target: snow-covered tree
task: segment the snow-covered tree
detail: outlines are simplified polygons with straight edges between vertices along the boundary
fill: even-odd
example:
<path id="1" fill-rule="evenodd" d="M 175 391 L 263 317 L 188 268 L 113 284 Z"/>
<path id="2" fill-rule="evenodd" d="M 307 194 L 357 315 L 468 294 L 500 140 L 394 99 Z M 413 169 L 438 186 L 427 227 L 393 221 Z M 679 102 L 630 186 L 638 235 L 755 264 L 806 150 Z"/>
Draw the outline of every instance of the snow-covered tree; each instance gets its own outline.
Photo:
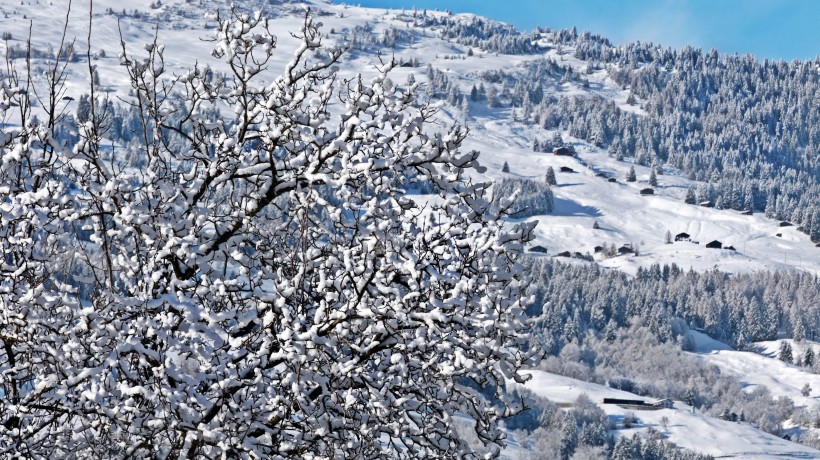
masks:
<path id="1" fill-rule="evenodd" d="M 515 409 L 500 390 L 506 379 L 524 380 L 518 371 L 536 352 L 524 351 L 523 274 L 517 265 L 522 245 L 531 238 L 532 224 L 503 224 L 490 213 L 484 185 L 472 184 L 465 173 L 479 168 L 476 152 L 459 152 L 466 132 L 458 125 L 444 132 L 430 131 L 435 109 L 417 102 L 412 91 L 399 91 L 387 77 L 389 63 L 377 78 L 342 80 L 335 69 L 342 50 L 325 46 L 310 15 L 304 19 L 295 56 L 282 75 L 266 83 L 259 82 L 277 48 L 265 18 L 232 11 L 216 27 L 214 56 L 227 61 L 231 78 L 207 81 L 200 66 L 172 77 L 163 66 L 164 47 L 152 42 L 142 58 L 122 49 L 121 61 L 130 78 L 139 134 L 135 139 L 144 169 L 135 169 L 101 146 L 105 128 L 92 85 L 90 115 L 72 152 L 54 138 L 60 106 L 39 124 L 32 122 L 28 89 L 7 81 L 0 106 L 19 110 L 23 128 L 0 134 L 0 258 L 0 386 L 0 453 L 26 452 L 30 456 L 206 458 L 339 458 L 463 456 L 468 450 L 455 433 L 452 420 L 458 412 L 474 419 L 476 436 L 496 451 L 504 436 L 497 428 L 498 419 Z M 429 182 L 444 199 L 417 204 L 403 191 L 421 181 Z M 492 405 L 474 389 L 496 393 Z M 217 107 L 230 107 L 220 118 L 207 115 Z M 61 92 L 48 90 L 55 105 Z"/>
<path id="2" fill-rule="evenodd" d="M 634 168 L 634 166 L 630 166 L 630 168 L 626 176 L 626 181 L 629 182 L 635 182 L 637 179 L 636 174 Z"/>
<path id="3" fill-rule="evenodd" d="M 651 168 L 649 177 L 648 182 L 650 186 L 655 187 L 658 185 L 657 177 L 655 172 L 655 168 Z"/>
<path id="4" fill-rule="evenodd" d="M 690 204 L 696 204 L 697 202 L 697 197 L 696 197 L 694 188 L 690 186 L 690 187 L 687 188 L 687 192 L 685 198 L 685 203 Z"/>
<path id="5" fill-rule="evenodd" d="M 815 354 L 811 346 L 807 346 L 802 359 L 802 365 L 810 369 L 814 366 L 816 359 Z"/>
<path id="6" fill-rule="evenodd" d="M 548 184 L 528 179 L 505 178 L 494 186 L 492 206 L 497 212 L 521 218 L 550 213 L 554 210 L 554 197 Z"/>
<path id="7" fill-rule="evenodd" d="M 552 186 L 557 184 L 555 173 L 555 172 L 552 166 L 549 166 L 546 173 L 545 178 L 545 180 L 547 184 Z"/>
<path id="8" fill-rule="evenodd" d="M 791 364 L 793 361 L 793 353 L 792 348 L 789 342 L 784 339 L 780 344 L 778 355 L 778 359 L 784 362 Z"/>

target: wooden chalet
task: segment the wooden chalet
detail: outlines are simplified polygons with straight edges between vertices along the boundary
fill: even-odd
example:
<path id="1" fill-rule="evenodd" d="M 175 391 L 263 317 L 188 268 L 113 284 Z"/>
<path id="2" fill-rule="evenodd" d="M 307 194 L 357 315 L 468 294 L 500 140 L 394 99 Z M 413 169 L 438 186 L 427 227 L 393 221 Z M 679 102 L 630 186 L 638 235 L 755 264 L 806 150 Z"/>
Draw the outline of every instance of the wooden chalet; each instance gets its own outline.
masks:
<path id="1" fill-rule="evenodd" d="M 574 173 L 575 171 L 573 169 L 566 166 L 563 166 L 560 168 L 560 172 L 565 173 Z"/>
<path id="2" fill-rule="evenodd" d="M 722 249 L 722 244 L 721 242 L 717 240 L 714 240 L 706 244 L 706 248 L 715 249 Z"/>
<path id="3" fill-rule="evenodd" d="M 630 254 L 634 253 L 634 249 L 629 245 L 624 245 L 617 249 L 618 254 Z"/>
<path id="4" fill-rule="evenodd" d="M 706 201 L 699 203 L 699 206 L 703 207 L 712 208 L 714 207 L 713 203 L 710 201 Z"/>
<path id="5" fill-rule="evenodd" d="M 553 150 L 553 154 L 556 156 L 572 156 L 572 152 L 566 147 L 558 147 Z"/>
<path id="6" fill-rule="evenodd" d="M 691 237 L 692 236 L 687 233 L 684 232 L 680 233 L 675 236 L 675 240 L 676 242 L 681 241 L 690 241 Z"/>
<path id="7" fill-rule="evenodd" d="M 608 182 L 613 183 L 617 183 L 617 179 L 613 177 L 610 177 L 608 180 Z"/>
<path id="8" fill-rule="evenodd" d="M 788 227 L 793 226 L 793 224 L 787 221 L 781 221 L 779 224 L 780 227 Z"/>
<path id="9" fill-rule="evenodd" d="M 649 195 L 654 195 L 654 189 L 650 188 L 645 188 L 641 190 L 640 191 L 640 195 L 644 196 Z"/>
<path id="10" fill-rule="evenodd" d="M 548 249 L 547 248 L 543 246 L 538 245 L 530 248 L 530 252 L 541 253 L 546 254 L 548 253 Z"/>

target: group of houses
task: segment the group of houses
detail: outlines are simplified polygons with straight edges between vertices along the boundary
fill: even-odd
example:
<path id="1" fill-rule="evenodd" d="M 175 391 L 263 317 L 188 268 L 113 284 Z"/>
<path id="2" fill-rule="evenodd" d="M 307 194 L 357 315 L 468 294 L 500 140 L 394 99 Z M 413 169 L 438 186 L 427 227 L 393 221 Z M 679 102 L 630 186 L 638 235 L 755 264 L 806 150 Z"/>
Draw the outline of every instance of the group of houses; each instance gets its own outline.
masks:
<path id="1" fill-rule="evenodd" d="M 614 250 L 614 244 L 612 249 L 615 253 L 606 253 L 610 250 L 603 246 L 599 245 L 594 247 L 594 253 L 598 254 L 603 253 L 608 256 L 617 254 L 618 255 L 637 254 L 637 249 L 633 247 L 631 243 L 626 243 Z"/>
<path id="2" fill-rule="evenodd" d="M 735 251 L 734 247 L 730 245 L 725 247 L 722 242 L 718 240 L 713 240 L 705 245 L 706 248 L 711 249 L 721 249 Z M 674 242 L 692 242 L 696 244 L 700 243 L 691 240 L 691 236 L 690 234 L 682 232 L 674 236 Z"/>

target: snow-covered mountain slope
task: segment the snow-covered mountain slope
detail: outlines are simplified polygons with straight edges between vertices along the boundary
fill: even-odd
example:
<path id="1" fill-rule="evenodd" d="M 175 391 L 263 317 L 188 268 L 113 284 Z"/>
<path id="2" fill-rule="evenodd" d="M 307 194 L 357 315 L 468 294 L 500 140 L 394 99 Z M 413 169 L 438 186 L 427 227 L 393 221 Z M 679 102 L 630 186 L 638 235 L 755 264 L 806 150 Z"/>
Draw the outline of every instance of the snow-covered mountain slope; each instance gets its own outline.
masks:
<path id="1" fill-rule="evenodd" d="M 660 432 L 665 439 L 687 449 L 719 458 L 765 459 L 800 458 L 820 458 L 820 452 L 759 431 L 747 423 L 737 423 L 711 418 L 696 411 L 681 401 L 674 401 L 674 408 L 654 410 L 636 410 L 612 404 L 603 404 L 603 398 L 613 398 L 654 402 L 651 398 L 641 397 L 635 394 L 540 371 L 529 371 L 533 378 L 524 386 L 534 393 L 563 405 L 571 405 L 581 394 L 585 394 L 605 411 L 612 420 L 622 421 L 626 412 L 634 413 L 640 422 L 630 428 L 624 428 L 621 422 L 617 430 L 620 436 L 631 436 L 634 432 L 645 433 L 650 427 Z"/>
<path id="2" fill-rule="evenodd" d="M 760 352 L 744 351 L 737 351 L 698 332 L 692 331 L 696 348 L 694 354 L 708 363 L 716 365 L 726 372 L 737 377 L 747 390 L 751 391 L 758 386 L 765 386 L 776 397 L 784 396 L 794 401 L 796 405 L 810 408 L 817 404 L 820 397 L 820 375 L 811 373 L 805 368 L 786 363 L 778 359 L 778 351 L 782 340 L 760 342 L 753 345 Z M 794 356 L 800 357 L 807 346 L 816 351 L 820 346 L 816 343 L 805 341 L 799 345 L 789 340 L 794 351 Z M 808 396 L 802 395 L 802 390 L 806 384 L 810 389 Z"/>
<path id="3" fill-rule="evenodd" d="M 820 252 L 806 235 L 760 215 L 746 216 L 736 211 L 712 209 L 683 204 L 686 188 L 697 184 L 670 170 L 660 177 L 654 196 L 640 196 L 639 191 L 646 187 L 650 169 L 635 164 L 638 182 L 625 184 L 624 177 L 632 164 L 614 160 L 602 150 L 562 132 L 558 133 L 577 148 L 579 158 L 561 157 L 531 151 L 534 141 L 553 138 L 555 132 L 531 125 L 509 121 L 509 108 L 488 108 L 484 102 L 474 102 L 466 122 L 472 130 L 464 148 L 480 150 L 488 172 L 482 179 L 497 180 L 505 175 L 499 171 L 504 161 L 510 165 L 510 176 L 542 180 L 549 165 L 558 172 L 558 184 L 553 190 L 556 200 L 556 212 L 540 217 L 535 244 L 548 248 L 550 257 L 562 251 L 592 253 L 595 245 L 637 245 L 640 255 L 598 259 L 601 265 L 633 273 L 639 266 L 673 262 L 685 269 L 708 270 L 716 268 L 730 272 L 791 268 L 820 272 Z M 198 13 L 225 5 L 178 0 L 117 2 L 106 0 L 94 2 L 92 49 L 103 89 L 115 96 L 128 94 L 128 82 L 118 61 L 120 30 L 130 52 L 137 52 L 157 34 L 157 42 L 164 45 L 166 66 L 180 74 L 198 62 L 222 68 L 210 55 L 211 43 L 206 41 L 212 25 Z M 440 38 L 435 30 L 415 26 L 399 11 L 336 5 L 317 1 L 308 5 L 320 18 L 331 42 L 346 42 L 355 26 L 370 27 L 375 37 L 391 28 L 408 33 L 406 42 L 389 50 L 392 57 L 401 62 L 417 61 L 418 67 L 399 67 L 391 74 L 394 81 L 402 84 L 411 74 L 424 86 L 426 65 L 442 71 L 466 94 L 480 81 L 478 73 L 495 70 L 513 71 L 530 61 L 549 57 L 582 73 L 588 64 L 572 56 L 572 51 L 556 46 L 539 55 L 510 55 L 489 53 Z M 33 48 L 45 49 L 59 45 L 67 6 L 60 2 L 33 0 L 2 9 L 9 18 L 3 28 L 13 36 L 7 46 L 24 46 L 30 22 L 37 26 L 32 37 Z M 558 81 L 543 88 L 547 94 L 600 96 L 615 102 L 623 109 L 641 114 L 640 106 L 625 104 L 629 92 L 615 84 L 603 69 L 586 72 L 587 85 Z M 294 43 L 288 32 L 299 29 L 305 5 L 289 4 L 271 6 L 261 3 L 273 16 L 271 28 L 278 32 L 280 51 L 269 65 L 270 79 L 280 71 L 291 56 Z M 65 40 L 73 41 L 77 53 L 82 55 L 86 49 L 87 2 L 73 3 Z M 344 74 L 375 75 L 380 57 L 374 52 L 353 49 L 341 64 Z M 83 58 L 69 65 L 66 95 L 75 99 L 87 91 L 88 65 Z M 461 109 L 445 106 L 439 114 L 442 123 L 465 122 Z M 685 232 L 701 244 L 686 243 L 665 244 L 666 231 L 674 235 Z M 734 247 L 736 251 L 705 249 L 705 244 L 716 239 Z M 576 173 L 559 173 L 561 167 L 572 168 Z M 617 183 L 607 182 L 609 177 L 617 178 Z M 77 109 L 68 102 L 68 112 Z M 600 229 L 592 229 L 597 220 Z"/>

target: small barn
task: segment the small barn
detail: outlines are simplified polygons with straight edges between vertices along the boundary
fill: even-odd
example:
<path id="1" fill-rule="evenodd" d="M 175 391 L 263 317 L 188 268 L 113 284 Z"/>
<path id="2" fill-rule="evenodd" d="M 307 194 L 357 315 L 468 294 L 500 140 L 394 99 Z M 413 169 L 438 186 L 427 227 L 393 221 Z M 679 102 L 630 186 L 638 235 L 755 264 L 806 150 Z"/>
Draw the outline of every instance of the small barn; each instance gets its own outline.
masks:
<path id="1" fill-rule="evenodd" d="M 571 257 L 571 253 L 568 251 L 564 251 L 557 254 L 558 257 Z"/>
<path id="2" fill-rule="evenodd" d="M 547 248 L 543 246 L 538 245 L 530 248 L 530 250 L 531 252 L 547 254 L 548 253 L 548 249 Z"/>
<path id="3" fill-rule="evenodd" d="M 675 236 L 675 240 L 676 242 L 683 241 L 690 241 L 691 237 L 692 236 L 687 233 L 684 232 L 680 233 Z"/>
<path id="4" fill-rule="evenodd" d="M 721 242 L 717 240 L 714 240 L 706 244 L 706 248 L 715 249 L 722 249 L 722 244 Z"/>
<path id="5" fill-rule="evenodd" d="M 779 224 L 780 227 L 786 227 L 793 226 L 793 224 L 787 221 L 781 221 Z"/>
<path id="6" fill-rule="evenodd" d="M 571 168 L 564 166 L 563 165 L 560 169 L 560 172 L 565 173 L 574 173 L 575 171 Z"/>
<path id="7" fill-rule="evenodd" d="M 713 208 L 714 206 L 712 202 L 710 201 L 706 201 L 699 203 L 699 206 L 709 208 Z"/>
<path id="8" fill-rule="evenodd" d="M 674 403 L 671 399 L 665 398 L 667 399 L 662 399 L 652 403 L 652 406 L 660 408 L 669 409 L 675 408 L 674 407 Z"/>
<path id="9" fill-rule="evenodd" d="M 649 195 L 654 195 L 654 190 L 651 188 L 645 188 L 641 190 L 640 191 L 640 195 L 644 196 Z"/>
<path id="10" fill-rule="evenodd" d="M 730 245 L 723 248 L 723 249 L 727 250 L 736 251 L 736 249 L 732 246 Z"/>
<path id="11" fill-rule="evenodd" d="M 572 152 L 566 147 L 559 147 L 555 149 L 554 148 L 553 152 L 555 156 L 572 156 Z"/>
<path id="12" fill-rule="evenodd" d="M 618 254 L 630 254 L 634 253 L 634 251 L 632 247 L 628 245 L 625 245 L 618 248 Z"/>
<path id="13" fill-rule="evenodd" d="M 603 251 L 605 249 L 601 246 L 595 246 L 594 248 L 594 252 L 597 253 L 599 253 Z"/>
<path id="14" fill-rule="evenodd" d="M 753 211 L 751 210 L 747 210 L 740 213 L 743 215 L 749 216 L 753 215 Z"/>
<path id="15" fill-rule="evenodd" d="M 646 404 L 644 400 L 636 400 L 616 398 L 603 398 L 603 404 L 610 404 L 632 406 L 642 406 Z"/>
<path id="16" fill-rule="evenodd" d="M 617 179 L 613 177 L 612 177 L 608 179 L 608 182 L 613 183 L 617 183 Z"/>

